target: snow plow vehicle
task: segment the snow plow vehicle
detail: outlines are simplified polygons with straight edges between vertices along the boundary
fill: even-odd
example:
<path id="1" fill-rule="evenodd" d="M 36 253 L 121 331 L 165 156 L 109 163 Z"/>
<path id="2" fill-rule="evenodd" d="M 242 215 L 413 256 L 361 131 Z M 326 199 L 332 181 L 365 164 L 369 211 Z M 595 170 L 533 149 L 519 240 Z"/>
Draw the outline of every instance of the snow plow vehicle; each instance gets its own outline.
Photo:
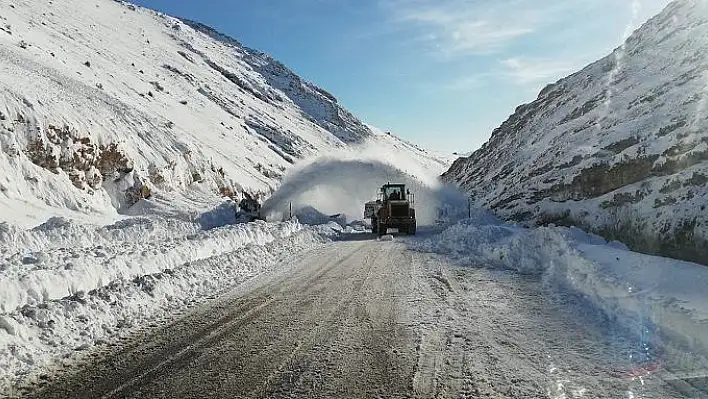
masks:
<path id="1" fill-rule="evenodd" d="M 416 233 L 416 221 L 414 205 L 414 195 L 407 190 L 404 184 L 393 184 L 389 183 L 382 186 L 378 195 L 378 200 L 367 202 L 364 209 L 364 217 L 371 220 L 372 232 L 382 236 L 386 234 L 388 229 L 396 229 L 400 232 L 412 235 Z"/>
<path id="2" fill-rule="evenodd" d="M 252 222 L 256 220 L 264 220 L 261 214 L 261 204 L 255 199 L 246 193 L 244 193 L 244 198 L 239 202 L 236 214 L 237 220 L 240 220 L 244 222 Z"/>

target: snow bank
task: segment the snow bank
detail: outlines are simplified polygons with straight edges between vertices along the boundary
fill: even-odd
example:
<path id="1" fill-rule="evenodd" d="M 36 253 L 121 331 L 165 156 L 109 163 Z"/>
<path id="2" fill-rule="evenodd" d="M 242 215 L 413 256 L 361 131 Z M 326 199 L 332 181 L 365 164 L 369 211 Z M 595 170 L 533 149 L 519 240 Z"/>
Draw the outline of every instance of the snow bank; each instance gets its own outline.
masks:
<path id="1" fill-rule="evenodd" d="M 347 225 L 346 216 L 342 214 L 330 215 L 326 215 L 314 208 L 307 206 L 301 207 L 294 210 L 294 215 L 300 223 L 311 225 L 321 225 L 333 222 L 341 227 Z"/>
<path id="2" fill-rule="evenodd" d="M 708 268 L 697 264 L 631 252 L 622 244 L 607 241 L 574 228 L 550 227 L 531 229 L 505 223 L 483 211 L 477 211 L 472 218 L 455 224 L 437 235 L 420 240 L 409 240 L 409 245 L 416 250 L 445 254 L 457 259 L 460 263 L 478 267 L 497 267 L 540 276 L 550 289 L 575 294 L 644 341 L 648 334 L 655 336 L 649 338 L 654 352 L 663 350 L 655 347 L 661 342 L 680 347 L 682 351 L 708 356 Z"/>
<path id="3" fill-rule="evenodd" d="M 21 306 L 38 304 L 48 300 L 57 299 L 99 288 L 115 280 L 126 279 L 173 269 L 186 261 L 204 259 L 227 250 L 234 250 L 252 244 L 263 245 L 294 233 L 303 227 L 298 223 L 268 224 L 264 222 L 230 226 L 203 231 L 193 224 L 168 219 L 150 218 L 127 219 L 108 226 L 99 227 L 80 224 L 64 219 L 54 218 L 34 229 L 22 231 L 8 229 L 10 233 L 0 233 L 0 245 L 3 255 L 0 265 L 0 312 L 10 312 Z"/>
<path id="4" fill-rule="evenodd" d="M 337 234 L 330 226 L 305 227 L 296 221 L 270 224 L 263 222 L 222 227 L 201 231 L 172 220 L 129 219 L 113 225 L 102 227 L 80 225 L 64 220 L 54 220 L 33 231 L 5 233 L 4 244 L 9 236 L 16 239 L 15 246 L 26 242 L 33 248 L 29 251 L 16 253 L 5 258 L 0 268 L 0 355 L 0 396 L 22 383 L 30 382 L 60 359 L 62 363 L 71 362 L 71 355 L 126 335 L 207 298 L 219 294 L 251 277 L 272 269 L 281 258 L 328 241 Z"/>
<path id="5" fill-rule="evenodd" d="M 214 209 L 203 213 L 199 218 L 199 224 L 204 229 L 210 229 L 238 223 L 237 222 L 237 206 L 234 202 L 228 201 L 230 202 L 225 202 Z"/>

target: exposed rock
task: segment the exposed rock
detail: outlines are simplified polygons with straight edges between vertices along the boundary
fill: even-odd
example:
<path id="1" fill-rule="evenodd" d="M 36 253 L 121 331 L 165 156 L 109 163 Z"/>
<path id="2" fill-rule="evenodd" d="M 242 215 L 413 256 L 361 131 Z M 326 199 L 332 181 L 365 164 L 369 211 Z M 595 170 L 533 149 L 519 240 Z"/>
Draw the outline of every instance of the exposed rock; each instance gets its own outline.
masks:
<path id="1" fill-rule="evenodd" d="M 543 89 L 535 101 L 520 106 L 492 135 L 489 141 L 467 158 L 459 158 L 443 176 L 445 180 L 456 183 L 473 195 L 478 205 L 489 207 L 501 216 L 539 224 L 548 223 L 580 225 L 611 238 L 619 238 L 629 242 L 634 249 L 708 263 L 708 249 L 701 248 L 708 238 L 708 217 L 703 210 L 708 202 L 708 123 L 705 106 L 708 94 L 708 41 L 701 39 L 708 36 L 708 1 L 678 0 L 631 35 L 624 44 L 610 55 Z"/>

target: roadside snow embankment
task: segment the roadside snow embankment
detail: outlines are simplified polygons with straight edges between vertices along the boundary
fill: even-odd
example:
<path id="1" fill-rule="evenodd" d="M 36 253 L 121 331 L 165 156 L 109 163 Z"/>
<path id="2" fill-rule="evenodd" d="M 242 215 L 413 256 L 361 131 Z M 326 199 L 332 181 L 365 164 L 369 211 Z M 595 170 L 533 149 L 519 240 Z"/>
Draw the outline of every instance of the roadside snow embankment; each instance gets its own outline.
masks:
<path id="1" fill-rule="evenodd" d="M 31 230 L 19 230 L 8 228 L 0 232 L 0 247 L 4 256 L 0 261 L 0 312 L 8 312 L 25 305 L 35 305 L 48 300 L 58 299 L 99 288 L 115 280 L 156 273 L 173 269 L 187 261 L 195 261 L 253 244 L 262 245 L 290 235 L 303 227 L 296 223 L 284 223 L 268 224 L 263 222 L 202 231 L 194 224 L 167 219 L 135 218 L 100 227 L 72 222 L 65 219 L 55 218 Z"/>
<path id="2" fill-rule="evenodd" d="M 631 332 L 641 335 L 649 331 L 666 344 L 679 346 L 685 351 L 708 355 L 708 268 L 692 263 L 631 252 L 622 244 L 607 241 L 574 228 L 548 227 L 529 229 L 503 222 L 486 212 L 480 211 L 470 218 L 452 226 L 435 236 L 421 240 L 411 240 L 410 245 L 415 250 L 445 254 L 471 266 L 505 268 L 521 273 L 541 276 L 549 289 L 580 295 L 583 299 Z"/>
<path id="3" fill-rule="evenodd" d="M 79 224 L 62 219 L 54 219 L 32 230 L 24 231 L 5 225 L 0 226 L 0 247 L 3 255 L 0 259 L 0 352 L 0 397 L 6 391 L 35 379 L 50 368 L 71 362 L 73 353 L 113 341 L 187 308 L 202 300 L 219 294 L 252 277 L 272 269 L 282 258 L 329 241 L 335 233 L 329 226 L 304 226 L 297 222 L 271 223 L 260 222 L 200 230 L 198 225 L 167 219 L 134 218 L 103 227 Z"/>

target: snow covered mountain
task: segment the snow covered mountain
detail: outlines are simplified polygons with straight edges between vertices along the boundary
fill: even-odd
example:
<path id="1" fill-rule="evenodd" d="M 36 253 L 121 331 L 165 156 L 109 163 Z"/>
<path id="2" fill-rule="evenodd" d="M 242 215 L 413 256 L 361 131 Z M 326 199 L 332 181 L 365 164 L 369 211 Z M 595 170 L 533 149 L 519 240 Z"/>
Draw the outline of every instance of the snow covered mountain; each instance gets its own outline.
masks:
<path id="1" fill-rule="evenodd" d="M 57 214 L 74 217 L 104 215 L 109 219 L 120 213 L 137 214 L 155 211 L 156 207 L 191 209 L 213 205 L 226 195 L 237 199 L 245 193 L 259 198 L 270 194 L 293 163 L 323 154 L 367 146 L 405 149 L 404 156 L 444 170 L 445 161 L 393 136 L 374 132 L 340 105 L 331 94 L 302 79 L 275 60 L 201 24 L 185 21 L 123 2 L 104 0 L 65 0 L 45 1 L 13 0 L 0 4 L 0 171 L 0 206 L 3 221 L 31 225 Z"/>
<path id="2" fill-rule="evenodd" d="M 622 239 L 636 249 L 708 263 L 708 252 L 705 244 L 708 239 L 708 118 L 708 2 L 704 0 L 679 0 L 642 26 L 611 54 L 576 73 L 544 88 L 534 102 L 520 106 L 492 135 L 489 141 L 469 157 L 458 159 L 444 175 L 445 180 L 457 183 L 474 196 L 476 202 L 507 218 L 538 223 L 574 224 L 584 226 L 607 237 Z"/>

